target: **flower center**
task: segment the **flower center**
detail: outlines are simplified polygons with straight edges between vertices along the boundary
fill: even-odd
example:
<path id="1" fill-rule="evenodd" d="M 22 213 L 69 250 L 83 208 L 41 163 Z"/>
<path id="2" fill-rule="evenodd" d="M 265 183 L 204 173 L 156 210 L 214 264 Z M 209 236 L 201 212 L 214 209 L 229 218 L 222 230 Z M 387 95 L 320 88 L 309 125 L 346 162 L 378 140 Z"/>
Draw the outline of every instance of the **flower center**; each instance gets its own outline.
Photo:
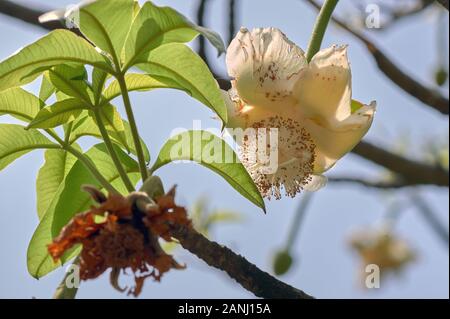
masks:
<path id="1" fill-rule="evenodd" d="M 278 116 L 273 116 L 255 123 L 250 127 L 258 132 L 250 136 L 246 135 L 240 148 L 241 161 L 249 172 L 263 196 L 270 199 L 273 195 L 277 200 L 281 198 L 282 188 L 288 196 L 293 197 L 303 189 L 312 179 L 315 157 L 315 152 L 316 146 L 309 133 L 300 123 L 292 119 L 288 119 Z"/>

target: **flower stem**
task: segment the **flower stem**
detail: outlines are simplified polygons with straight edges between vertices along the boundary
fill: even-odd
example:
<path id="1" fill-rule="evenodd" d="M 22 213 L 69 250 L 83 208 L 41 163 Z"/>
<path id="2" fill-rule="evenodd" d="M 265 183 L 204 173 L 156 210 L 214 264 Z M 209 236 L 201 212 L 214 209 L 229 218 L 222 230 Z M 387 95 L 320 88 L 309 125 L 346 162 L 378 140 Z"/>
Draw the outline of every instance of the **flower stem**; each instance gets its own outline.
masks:
<path id="1" fill-rule="evenodd" d="M 70 275 L 70 273 L 66 273 L 66 274 L 58 286 L 53 296 L 53 299 L 75 299 L 75 297 L 78 291 L 78 287 L 74 287 L 70 288 L 67 285 L 67 280 Z M 79 264 L 79 257 L 78 257 L 74 260 L 73 265 L 78 266 Z"/>
<path id="2" fill-rule="evenodd" d="M 118 171 L 119 174 L 125 186 L 130 193 L 135 190 L 133 185 L 130 180 L 119 158 L 107 131 L 105 127 L 102 119 L 100 114 L 100 110 L 98 107 L 94 107 L 93 112 L 98 126 L 103 139 L 106 146 L 113 162 Z"/>
<path id="3" fill-rule="evenodd" d="M 306 56 L 307 61 L 310 62 L 313 57 L 320 49 L 324 36 L 326 30 L 331 17 L 334 10 L 339 0 L 326 0 L 323 5 L 318 15 L 310 40 L 307 51 Z"/>
<path id="4" fill-rule="evenodd" d="M 313 196 L 313 193 L 305 192 L 302 198 L 302 200 L 298 209 L 291 224 L 291 228 L 288 237 L 285 248 L 285 251 L 289 252 L 294 244 L 296 239 L 297 238 L 303 221 L 310 203 Z"/>
<path id="5" fill-rule="evenodd" d="M 126 84 L 124 75 L 120 72 L 117 76 L 117 80 L 119 83 L 122 95 L 125 108 L 131 131 L 135 148 L 138 159 L 142 181 L 144 182 L 148 178 L 148 174 L 145 159 L 143 150 L 136 123 L 132 109 L 130 100 Z"/>

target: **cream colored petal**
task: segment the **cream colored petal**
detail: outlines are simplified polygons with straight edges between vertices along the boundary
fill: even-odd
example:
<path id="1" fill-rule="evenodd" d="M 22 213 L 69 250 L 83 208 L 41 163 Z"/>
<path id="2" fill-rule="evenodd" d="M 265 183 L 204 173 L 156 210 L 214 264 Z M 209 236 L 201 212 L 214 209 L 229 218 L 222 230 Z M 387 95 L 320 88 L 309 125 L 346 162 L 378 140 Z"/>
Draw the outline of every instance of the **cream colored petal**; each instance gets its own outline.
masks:
<path id="1" fill-rule="evenodd" d="M 231 77 L 236 78 L 242 73 L 253 69 L 253 62 L 255 54 L 252 41 L 251 34 L 246 28 L 241 28 L 237 35 L 232 41 L 227 49 L 226 60 L 227 67 L 228 73 Z"/>
<path id="2" fill-rule="evenodd" d="M 268 118 L 276 116 L 276 113 L 270 111 L 265 109 L 259 108 L 249 105 L 245 104 L 240 98 L 237 94 L 236 90 L 234 88 L 228 91 L 222 90 L 222 94 L 226 103 L 227 107 L 228 119 L 227 128 L 240 128 L 245 129 L 252 126 L 255 123 Z"/>
<path id="3" fill-rule="evenodd" d="M 318 122 L 323 126 L 332 127 L 338 125 L 338 123 L 350 116 L 351 112 L 351 71 L 347 56 L 347 46 L 334 46 L 329 48 L 319 51 L 312 59 L 308 67 L 303 70 L 300 77 L 297 82 L 294 90 L 294 94 L 298 100 L 302 112 L 305 116 L 313 119 Z"/>
<path id="4" fill-rule="evenodd" d="M 311 120 L 306 120 L 304 123 L 305 127 L 311 135 L 316 145 L 315 173 L 322 173 L 330 169 L 335 163 L 339 159 L 354 148 L 361 140 L 371 126 L 376 107 L 375 102 L 372 102 L 371 105 L 365 105 L 360 109 L 345 120 L 341 122 L 338 130 L 331 130 L 320 125 Z"/>
<path id="5" fill-rule="evenodd" d="M 240 97 L 246 104 L 261 108 L 274 109 L 295 104 L 296 100 L 292 96 L 292 92 L 295 84 L 300 75 L 300 71 L 306 66 L 306 60 L 303 51 L 287 38 L 280 30 L 273 28 L 259 28 L 252 31 L 242 28 L 230 45 L 227 51 L 227 66 L 229 75 L 235 79 L 232 82 L 233 86 L 237 91 Z"/>
<path id="6" fill-rule="evenodd" d="M 303 190 L 311 192 L 313 192 L 317 191 L 326 186 L 328 179 L 326 176 L 320 175 L 312 175 L 312 179 L 304 186 L 303 185 Z"/>

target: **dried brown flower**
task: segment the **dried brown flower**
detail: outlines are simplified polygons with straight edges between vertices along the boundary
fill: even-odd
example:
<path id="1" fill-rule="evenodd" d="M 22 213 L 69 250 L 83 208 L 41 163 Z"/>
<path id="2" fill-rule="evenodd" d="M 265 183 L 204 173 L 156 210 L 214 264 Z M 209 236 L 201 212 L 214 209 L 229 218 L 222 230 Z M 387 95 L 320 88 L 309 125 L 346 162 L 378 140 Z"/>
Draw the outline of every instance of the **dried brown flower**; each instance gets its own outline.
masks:
<path id="1" fill-rule="evenodd" d="M 178 269 L 185 268 L 175 261 L 172 256 L 165 253 L 160 246 L 158 240 L 162 238 L 167 241 L 172 241 L 171 227 L 178 225 L 190 227 L 191 223 L 184 208 L 176 205 L 174 200 L 175 188 L 153 201 L 145 193 L 135 192 L 126 197 L 116 194 L 111 194 L 106 198 L 97 190 L 90 187 L 85 188 L 100 205 L 91 207 L 89 211 L 76 215 L 60 233 L 48 247 L 48 251 L 56 262 L 69 249 L 77 244 L 82 244 L 82 250 L 80 256 L 80 276 L 82 280 L 93 279 L 104 273 L 107 269 L 112 268 L 111 281 L 113 286 L 122 291 L 116 282 L 121 271 L 131 270 L 135 280 L 135 286 L 128 289 L 128 294 L 138 296 L 142 290 L 145 279 L 151 277 L 158 282 L 163 274 L 173 268 Z"/>

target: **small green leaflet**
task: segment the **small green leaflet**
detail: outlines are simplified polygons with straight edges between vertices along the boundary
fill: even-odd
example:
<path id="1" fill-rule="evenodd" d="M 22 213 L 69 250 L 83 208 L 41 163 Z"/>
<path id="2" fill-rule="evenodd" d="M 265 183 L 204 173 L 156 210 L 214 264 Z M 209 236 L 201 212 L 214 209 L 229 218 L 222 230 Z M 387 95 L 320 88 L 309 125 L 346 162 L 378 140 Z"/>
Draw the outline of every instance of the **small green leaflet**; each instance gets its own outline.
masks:
<path id="1" fill-rule="evenodd" d="M 218 51 L 219 55 L 225 52 L 225 46 L 220 36 L 216 33 L 212 31 L 194 24 L 181 14 L 169 7 L 159 7 L 148 1 L 142 7 L 134 20 L 127 38 L 124 50 L 125 60 L 124 62 L 125 70 L 136 64 L 147 60 L 150 52 L 154 49 L 165 44 L 172 43 L 185 43 L 189 42 L 199 35 L 205 36 Z"/>
<path id="2" fill-rule="evenodd" d="M 52 142 L 46 137 L 38 131 L 33 129 L 27 131 L 24 126 L 13 124 L 0 124 L 0 171 L 18 158 L 36 149 L 44 149 L 59 148 L 60 146 Z"/>
<path id="3" fill-rule="evenodd" d="M 55 65 L 66 63 L 77 63 L 95 66 L 108 72 L 112 72 L 112 69 L 106 58 L 96 51 L 94 47 L 82 38 L 67 30 L 56 30 L 51 32 L 35 42 L 25 47 L 15 54 L 0 63 L 0 91 L 13 87 L 23 85 L 33 80 L 42 73 Z"/>
<path id="4" fill-rule="evenodd" d="M 147 57 L 147 61 L 136 66 L 145 72 L 156 79 L 167 78 L 172 80 L 198 100 L 215 112 L 225 124 L 227 121 L 227 108 L 218 84 L 205 63 L 198 55 L 185 45 L 176 43 L 172 43 L 159 47 L 151 52 Z"/>

